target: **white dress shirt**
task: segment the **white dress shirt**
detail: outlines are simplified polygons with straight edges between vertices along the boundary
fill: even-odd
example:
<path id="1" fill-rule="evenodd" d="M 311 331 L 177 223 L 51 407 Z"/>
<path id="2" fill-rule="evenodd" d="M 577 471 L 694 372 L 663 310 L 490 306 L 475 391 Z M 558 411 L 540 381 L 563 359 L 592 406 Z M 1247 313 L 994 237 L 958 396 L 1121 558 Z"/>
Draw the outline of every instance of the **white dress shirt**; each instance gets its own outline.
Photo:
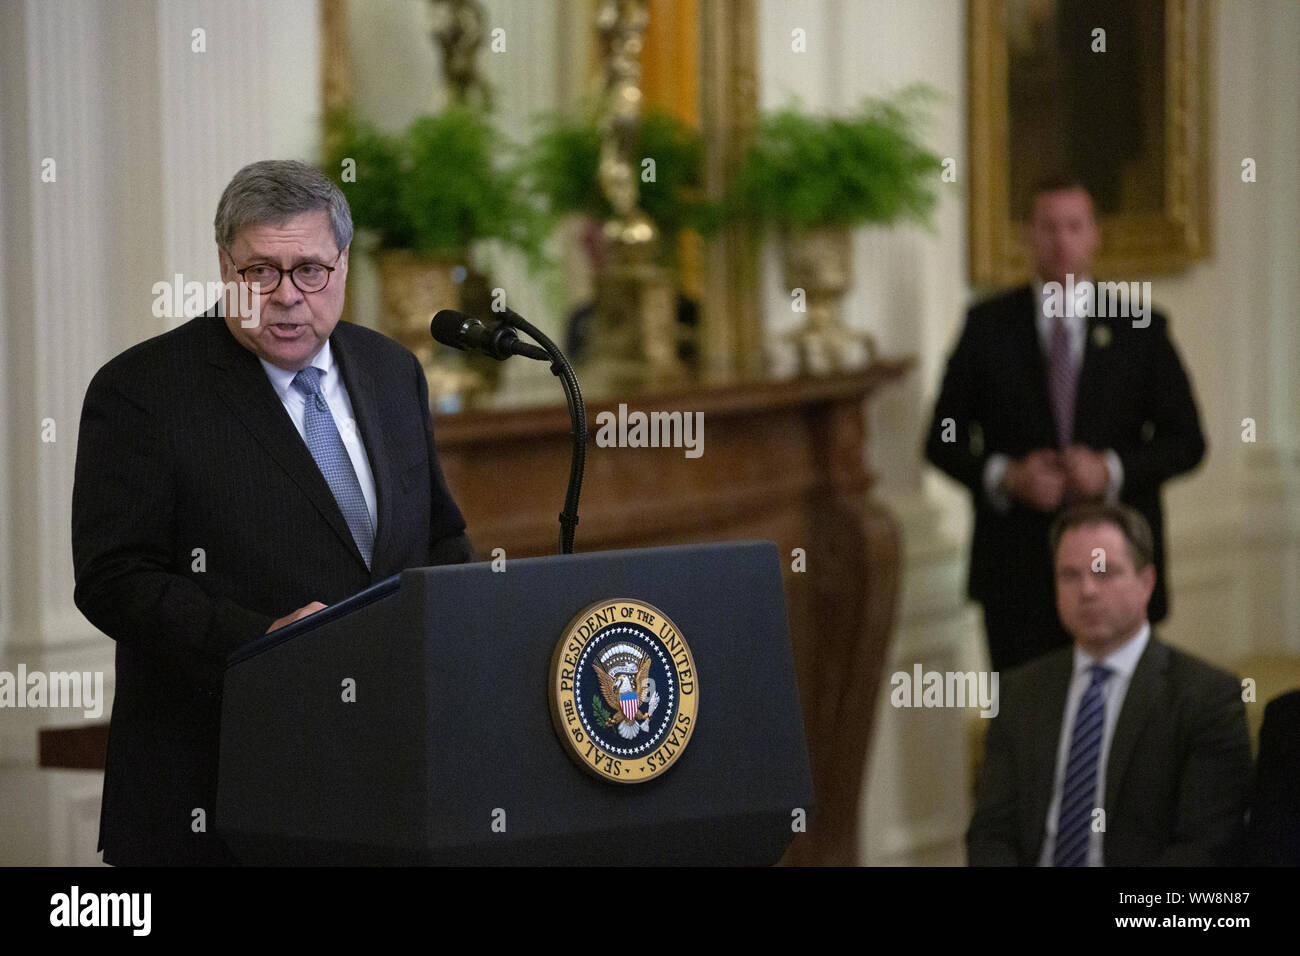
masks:
<path id="1" fill-rule="evenodd" d="M 376 489 L 373 475 L 355 418 L 351 401 L 327 340 L 310 364 L 321 371 L 320 386 L 359 481 L 373 527 L 378 535 Z M 304 416 L 306 396 L 291 385 L 297 372 L 284 370 L 260 358 L 259 359 L 270 381 L 299 434 L 306 443 Z"/>
<path id="2" fill-rule="evenodd" d="M 1073 674 L 1068 689 L 1059 740 L 1051 801 L 1048 809 L 1039 866 L 1051 866 L 1053 862 L 1063 785 L 1075 718 L 1082 698 L 1092 680 L 1090 669 L 1094 664 L 1101 664 L 1113 672 L 1101 687 L 1104 710 L 1102 734 L 1098 756 L 1095 806 L 1105 809 L 1105 793 L 1108 758 L 1113 733 L 1128 690 L 1133 673 L 1150 637 L 1150 624 L 1144 621 L 1143 626 L 1125 644 L 1099 662 L 1076 646 L 1074 650 Z M 1104 833 L 1090 828 L 1086 866 L 1102 867 Z"/>
<path id="3" fill-rule="evenodd" d="M 1092 308 L 1081 311 L 1074 308 L 1063 309 L 1060 318 L 1067 330 L 1070 358 L 1077 376 L 1083 360 L 1088 314 L 1095 309 L 1095 295 L 1089 299 Z M 1005 512 L 1010 509 L 1011 501 L 1000 485 L 1011 460 L 1007 454 L 993 453 L 988 456 L 983 475 L 984 488 L 990 501 L 998 511 Z M 1036 276 L 1033 283 L 1033 298 L 1039 305 L 1036 318 L 1036 327 L 1043 355 L 1050 358 L 1052 337 L 1057 317 L 1047 310 L 1043 292 L 1044 283 Z M 1123 483 L 1123 467 L 1118 455 L 1112 448 L 1103 451 L 1107 462 L 1108 476 L 1105 499 L 1108 503 L 1116 503 Z M 1091 279 L 1077 279 L 1080 284 Z"/>

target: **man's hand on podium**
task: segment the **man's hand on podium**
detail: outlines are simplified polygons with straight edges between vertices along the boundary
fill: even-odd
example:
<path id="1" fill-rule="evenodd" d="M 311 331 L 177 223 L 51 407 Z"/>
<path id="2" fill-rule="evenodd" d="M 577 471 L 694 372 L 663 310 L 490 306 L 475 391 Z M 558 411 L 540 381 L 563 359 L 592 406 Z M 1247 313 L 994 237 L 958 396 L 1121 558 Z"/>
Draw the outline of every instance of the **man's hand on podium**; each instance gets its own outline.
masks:
<path id="1" fill-rule="evenodd" d="M 289 614 L 274 621 L 267 631 L 269 633 L 314 613 L 327 607 L 328 606 L 320 602 L 316 601 L 302 607 Z"/>

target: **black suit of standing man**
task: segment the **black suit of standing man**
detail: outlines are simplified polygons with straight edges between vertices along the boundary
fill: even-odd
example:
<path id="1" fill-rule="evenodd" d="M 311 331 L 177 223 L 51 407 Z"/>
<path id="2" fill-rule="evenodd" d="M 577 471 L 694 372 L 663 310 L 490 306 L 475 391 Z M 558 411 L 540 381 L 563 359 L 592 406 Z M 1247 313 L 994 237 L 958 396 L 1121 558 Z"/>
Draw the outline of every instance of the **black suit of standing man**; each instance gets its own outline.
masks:
<path id="1" fill-rule="evenodd" d="M 1239 861 L 1251 770 L 1250 744 L 1239 683 L 1230 675 L 1158 640 L 1144 614 L 1154 586 L 1152 533 L 1138 513 L 1121 505 L 1085 504 L 1065 511 L 1053 529 L 1058 611 L 1075 643 L 1006 674 L 986 740 L 986 752 L 967 842 L 970 865 L 1074 866 L 1229 865 Z M 1089 704 L 1090 684 L 1097 688 Z"/>
<path id="2" fill-rule="evenodd" d="M 1003 671 L 1069 642 L 1055 614 L 1048 532 L 1053 518 L 1070 502 L 1095 499 L 1123 502 L 1141 512 L 1154 532 L 1157 583 L 1149 614 L 1154 624 L 1167 614 L 1161 483 L 1195 467 L 1204 456 L 1205 444 L 1191 387 L 1169 335 L 1165 316 L 1153 311 L 1142 317 L 1055 316 L 1048 314 L 1038 288 L 1041 284 L 1092 281 L 1092 263 L 1101 239 L 1089 196 L 1081 186 L 1055 182 L 1037 192 L 1028 237 L 1039 281 L 972 307 L 946 371 L 925 445 L 926 459 L 971 490 L 975 517 L 969 572 L 969 597 L 982 604 L 993 669 Z M 1058 335 L 1074 382 L 1060 387 L 1051 360 Z M 1066 403 L 1058 424 L 1057 387 Z"/>
<path id="3" fill-rule="evenodd" d="M 345 199 L 328 179 L 304 164 L 270 160 L 243 168 L 221 196 L 215 223 L 222 276 L 230 290 L 243 280 L 261 282 L 258 317 L 241 317 L 228 295 L 224 319 L 213 312 L 127 350 L 98 371 L 87 391 L 80 428 L 73 505 L 73 541 L 77 604 L 90 621 L 116 641 L 116 682 L 102 808 L 100 848 L 110 864 L 230 863 L 229 851 L 213 832 L 222 682 L 227 654 L 249 640 L 322 608 L 405 568 L 473 560 L 463 520 L 445 485 L 435 452 L 425 376 L 413 354 L 384 336 L 340 321 L 353 225 Z M 348 462 L 336 457 L 355 496 L 347 507 L 323 474 L 304 431 L 308 397 L 290 381 L 309 364 L 321 370 L 320 422 L 332 418 Z"/>

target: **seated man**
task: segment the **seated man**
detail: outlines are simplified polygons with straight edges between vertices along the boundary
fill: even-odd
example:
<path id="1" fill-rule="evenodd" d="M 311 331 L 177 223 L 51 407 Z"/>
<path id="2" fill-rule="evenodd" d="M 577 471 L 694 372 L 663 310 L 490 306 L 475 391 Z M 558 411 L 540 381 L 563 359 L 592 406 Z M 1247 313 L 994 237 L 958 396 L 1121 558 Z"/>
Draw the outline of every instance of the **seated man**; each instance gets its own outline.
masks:
<path id="1" fill-rule="evenodd" d="M 1158 640 L 1147 621 L 1147 608 L 1155 583 L 1150 528 L 1140 514 L 1124 506 L 1095 503 L 1068 508 L 1051 530 L 1058 612 L 1074 643 L 1011 672 L 1002 679 L 998 716 L 993 718 L 967 842 L 970 865 L 1225 865 L 1237 861 L 1252 764 L 1241 687 L 1233 677 Z"/>

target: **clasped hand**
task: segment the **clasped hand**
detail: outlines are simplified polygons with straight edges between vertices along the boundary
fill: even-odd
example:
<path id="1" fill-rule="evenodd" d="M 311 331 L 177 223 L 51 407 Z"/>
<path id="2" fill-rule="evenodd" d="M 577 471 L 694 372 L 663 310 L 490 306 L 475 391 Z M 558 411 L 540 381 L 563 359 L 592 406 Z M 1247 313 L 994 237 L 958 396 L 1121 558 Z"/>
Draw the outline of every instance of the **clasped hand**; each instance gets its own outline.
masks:
<path id="1" fill-rule="evenodd" d="M 1002 484 L 1010 496 L 1038 510 L 1048 512 L 1056 510 L 1064 503 L 1100 498 L 1104 495 L 1109 479 L 1109 471 L 1105 454 L 1081 445 L 1074 445 L 1063 451 L 1044 448 L 1032 452 L 1008 465 Z"/>

